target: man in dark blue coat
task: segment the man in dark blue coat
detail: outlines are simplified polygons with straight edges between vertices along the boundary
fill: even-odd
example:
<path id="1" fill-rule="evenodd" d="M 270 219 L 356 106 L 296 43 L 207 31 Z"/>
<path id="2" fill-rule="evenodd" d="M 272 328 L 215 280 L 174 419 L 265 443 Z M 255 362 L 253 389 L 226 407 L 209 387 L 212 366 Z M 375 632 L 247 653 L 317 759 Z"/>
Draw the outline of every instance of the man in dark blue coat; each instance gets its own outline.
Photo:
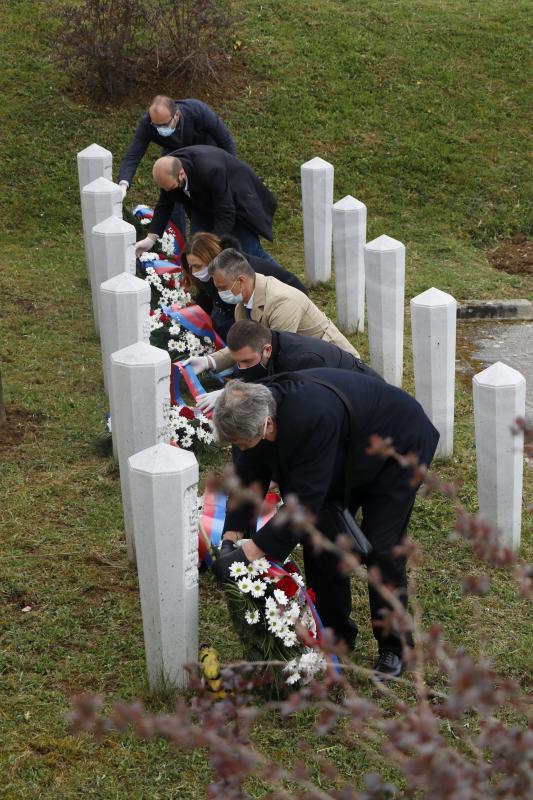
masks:
<path id="1" fill-rule="evenodd" d="M 117 181 L 122 188 L 124 196 L 131 185 L 138 167 L 150 143 L 154 143 L 161 146 L 163 155 L 183 147 L 200 144 L 206 144 L 221 148 L 231 154 L 236 156 L 236 149 L 231 133 L 215 112 L 203 102 L 196 99 L 174 100 L 168 96 L 157 95 L 151 101 L 147 112 L 141 117 L 129 147 L 120 165 Z M 182 223 L 178 225 L 184 234 L 185 215 L 182 206 L 177 206 L 173 214 L 173 221 Z"/>
<path id="2" fill-rule="evenodd" d="M 271 259 L 261 246 L 259 236 L 272 240 L 272 223 L 277 201 L 248 164 L 221 149 L 206 145 L 198 145 L 179 149 L 157 161 L 153 169 L 154 179 L 161 191 L 146 238 L 136 244 L 137 255 L 150 249 L 157 238 L 161 236 L 167 224 L 175 203 L 182 203 L 191 221 L 191 234 L 200 230 L 212 232 L 220 236 L 230 234 L 236 237 L 245 253 Z"/>
<path id="3" fill-rule="evenodd" d="M 412 471 L 401 467 L 396 460 L 366 453 L 372 434 L 391 438 L 399 453 L 415 452 L 422 464 L 430 465 L 440 436 L 418 402 L 402 390 L 369 376 L 355 372 L 333 369 L 313 369 L 298 373 L 266 379 L 266 385 L 231 381 L 215 405 L 214 422 L 220 442 L 236 445 L 242 451 L 237 464 L 237 473 L 244 485 L 259 483 L 265 492 L 272 478 L 278 481 L 282 498 L 292 494 L 319 519 L 327 501 L 336 500 L 342 503 L 347 469 L 351 470 L 349 507 L 352 512 L 362 509 L 362 530 L 374 549 L 366 564 L 379 567 L 383 582 L 396 590 L 403 603 L 407 603 L 406 559 L 393 552 L 404 537 L 418 488 L 411 485 Z M 235 542 L 244 535 L 250 539 L 215 562 L 214 571 L 220 579 L 226 580 L 233 560 L 253 560 L 266 554 L 278 562 L 287 557 L 301 537 L 288 523 L 281 523 L 277 516 L 256 532 L 253 508 L 246 506 L 230 509 L 225 520 L 223 539 Z M 336 557 L 326 552 L 316 553 L 303 539 L 306 583 L 316 591 L 318 610 L 324 624 L 352 648 L 358 629 L 351 617 L 350 580 L 339 571 Z M 382 612 L 387 606 L 379 594 L 369 586 L 371 616 L 380 654 L 375 669 L 383 675 L 398 676 L 403 671 L 402 644 L 397 635 L 383 627 Z M 313 377 L 330 383 L 346 397 L 353 411 L 356 422 L 355 446 L 349 453 L 350 419 L 346 406 L 332 389 L 312 382 Z M 322 526 L 324 535 L 334 538 L 339 531 L 327 530 Z"/>

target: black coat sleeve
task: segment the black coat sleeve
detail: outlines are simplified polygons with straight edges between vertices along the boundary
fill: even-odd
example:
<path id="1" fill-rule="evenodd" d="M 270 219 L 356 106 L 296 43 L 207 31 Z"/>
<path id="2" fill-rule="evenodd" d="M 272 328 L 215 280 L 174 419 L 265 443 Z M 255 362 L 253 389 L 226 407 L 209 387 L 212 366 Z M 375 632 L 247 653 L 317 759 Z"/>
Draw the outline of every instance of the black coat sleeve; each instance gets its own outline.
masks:
<path id="1" fill-rule="evenodd" d="M 291 494 L 296 495 L 303 506 L 316 515 L 320 512 L 329 493 L 336 468 L 344 419 L 344 412 L 336 413 L 332 406 L 319 408 L 312 404 L 303 409 L 300 396 L 284 400 L 283 416 L 278 423 L 278 440 L 284 467 L 284 477 L 282 486 L 284 498 Z M 276 560 L 285 559 L 303 535 L 292 527 L 290 523 L 281 524 L 277 514 L 252 537 L 256 545 Z"/>
<path id="2" fill-rule="evenodd" d="M 121 162 L 118 175 L 117 182 L 124 180 L 131 184 L 137 169 L 146 151 L 151 140 L 149 128 L 149 123 L 144 116 L 139 122 L 131 142 Z"/>
<path id="3" fill-rule="evenodd" d="M 168 192 L 164 190 L 160 190 L 160 194 L 154 212 L 152 220 L 148 228 L 148 233 L 154 233 L 161 237 L 168 223 L 175 203 L 179 199 L 174 195 L 183 193 L 172 191 Z"/>
<path id="4" fill-rule="evenodd" d="M 220 236 L 224 234 L 229 233 L 233 230 L 236 218 L 236 210 L 227 171 L 224 167 L 218 165 L 211 168 L 207 177 L 207 183 L 210 189 L 213 215 L 214 219 L 213 223 L 214 233 Z"/>
<path id="5" fill-rule="evenodd" d="M 202 308 L 207 314 L 211 315 L 213 308 L 213 300 L 208 292 L 199 292 L 194 295 L 194 302 Z"/>

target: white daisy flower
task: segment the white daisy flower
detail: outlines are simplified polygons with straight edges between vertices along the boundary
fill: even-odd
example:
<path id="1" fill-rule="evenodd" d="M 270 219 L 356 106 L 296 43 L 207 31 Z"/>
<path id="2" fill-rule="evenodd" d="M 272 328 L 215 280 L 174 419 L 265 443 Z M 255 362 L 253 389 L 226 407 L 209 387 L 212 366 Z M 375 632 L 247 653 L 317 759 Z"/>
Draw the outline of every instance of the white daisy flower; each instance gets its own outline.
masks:
<path id="1" fill-rule="evenodd" d="M 251 580 L 247 577 L 244 577 L 237 581 L 237 585 L 239 589 L 242 593 L 248 594 L 251 590 L 252 584 Z"/>
<path id="2" fill-rule="evenodd" d="M 288 597 L 282 590 L 276 589 L 274 591 L 274 597 L 278 604 L 285 606 L 288 602 Z"/>
<path id="3" fill-rule="evenodd" d="M 283 642 L 285 646 L 289 648 L 295 646 L 298 642 L 298 637 L 294 631 L 288 631 L 283 638 Z"/>
<path id="4" fill-rule="evenodd" d="M 246 565 L 241 562 L 234 562 L 230 567 L 229 573 L 232 578 L 236 579 L 247 575 L 246 569 Z"/>
<path id="5" fill-rule="evenodd" d="M 259 598 L 264 596 L 266 588 L 266 584 L 261 580 L 257 580 L 252 583 L 251 595 L 255 598 Z"/>
<path id="6" fill-rule="evenodd" d="M 259 610 L 256 609 L 252 611 L 248 610 L 245 613 L 245 620 L 249 625 L 253 625 L 258 623 L 260 618 Z"/>
<path id="7" fill-rule="evenodd" d="M 299 681 L 301 680 L 301 675 L 297 672 L 293 672 L 295 673 L 290 674 L 285 680 L 287 684 L 291 685 L 295 684 Z"/>
<path id="8" fill-rule="evenodd" d="M 268 570 L 270 566 L 269 562 L 266 558 L 262 557 L 263 558 L 255 559 L 253 563 L 258 573 L 269 571 Z"/>

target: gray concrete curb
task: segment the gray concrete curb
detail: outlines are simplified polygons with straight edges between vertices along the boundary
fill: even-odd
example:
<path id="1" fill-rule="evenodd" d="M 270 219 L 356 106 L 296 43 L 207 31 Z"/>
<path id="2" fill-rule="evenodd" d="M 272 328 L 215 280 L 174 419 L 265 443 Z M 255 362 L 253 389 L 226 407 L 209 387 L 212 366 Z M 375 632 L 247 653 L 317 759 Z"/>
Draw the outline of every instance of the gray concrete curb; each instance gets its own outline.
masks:
<path id="1" fill-rule="evenodd" d="M 533 320 L 533 304 L 527 299 L 512 300 L 471 301 L 458 305 L 457 310 L 457 318 L 463 320 L 486 319 L 490 318 L 499 319 Z"/>

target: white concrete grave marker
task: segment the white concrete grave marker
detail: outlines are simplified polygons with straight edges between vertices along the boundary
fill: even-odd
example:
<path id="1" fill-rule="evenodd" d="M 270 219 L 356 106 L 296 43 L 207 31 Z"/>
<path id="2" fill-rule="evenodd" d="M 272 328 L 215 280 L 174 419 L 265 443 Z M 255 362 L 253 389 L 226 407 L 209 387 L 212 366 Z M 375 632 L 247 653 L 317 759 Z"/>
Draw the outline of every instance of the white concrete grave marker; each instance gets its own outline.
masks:
<path id="1" fill-rule="evenodd" d="M 89 146 L 77 154 L 77 163 L 79 183 L 80 199 L 83 188 L 88 184 L 100 177 L 112 180 L 112 153 L 108 150 L 95 143 Z"/>
<path id="2" fill-rule="evenodd" d="M 431 288 L 412 299 L 410 303 L 416 397 L 439 432 L 440 438 L 436 455 L 442 457 L 451 457 L 453 450 L 455 385 L 456 317 L 457 302 L 452 296 L 435 288 Z"/>
<path id="3" fill-rule="evenodd" d="M 479 507 L 480 514 L 496 527 L 499 543 L 516 552 L 520 547 L 523 474 L 523 434 L 513 435 L 510 429 L 516 418 L 525 416 L 526 381 L 521 373 L 501 362 L 497 362 L 473 377 L 473 391 Z"/>
<path id="4" fill-rule="evenodd" d="M 152 691 L 168 688 L 184 689 L 188 683 L 188 673 L 184 668 L 187 663 L 196 662 L 198 657 L 198 529 L 197 502 L 198 464 L 194 454 L 166 444 L 158 444 L 129 457 L 129 478 L 132 496 L 133 520 L 148 679 Z"/>
<path id="5" fill-rule="evenodd" d="M 169 418 L 171 361 L 168 352 L 143 342 L 138 342 L 111 354 L 110 360 L 110 400 L 113 436 L 115 440 L 119 465 L 125 528 L 129 560 L 135 561 L 135 550 L 127 460 L 130 456 L 146 448 L 161 442 L 170 442 Z"/>
<path id="6" fill-rule="evenodd" d="M 388 382 L 400 388 L 402 382 L 403 364 L 404 289 L 405 281 L 405 245 L 387 235 L 383 235 L 365 245 L 365 274 L 367 298 L 368 331 L 371 366 Z"/>
<path id="7" fill-rule="evenodd" d="M 333 246 L 335 270 L 337 321 L 340 327 L 348 332 L 364 331 L 365 287 L 364 249 L 366 241 L 366 229 L 367 209 L 365 204 L 348 195 L 333 205 L 332 223 L 333 227 Z"/>
<path id="8" fill-rule="evenodd" d="M 334 169 L 332 165 L 321 158 L 317 157 L 301 165 L 301 184 L 304 234 L 304 248 L 306 273 L 311 283 L 315 284 L 328 281 L 331 276 L 332 220 Z"/>
<path id="9" fill-rule="evenodd" d="M 118 185 L 105 178 L 101 177 L 88 184 L 83 188 L 81 197 L 83 229 L 84 237 L 87 269 L 91 288 L 95 280 L 94 269 L 94 261 L 92 243 L 92 228 L 111 216 L 122 218 L 122 191 Z"/>
<path id="10" fill-rule="evenodd" d="M 100 284 L 121 273 L 126 272 L 135 275 L 136 264 L 135 251 L 136 232 L 135 227 L 117 216 L 111 216 L 93 227 L 91 234 L 94 269 L 94 279 L 91 285 L 95 326 L 101 332 Z"/>
<path id="11" fill-rule="evenodd" d="M 104 384 L 108 396 L 110 396 L 110 355 L 114 352 L 137 342 L 142 341 L 149 343 L 149 334 L 150 287 L 147 282 L 127 272 L 123 272 L 100 284 L 101 334 L 101 343 Z"/>

